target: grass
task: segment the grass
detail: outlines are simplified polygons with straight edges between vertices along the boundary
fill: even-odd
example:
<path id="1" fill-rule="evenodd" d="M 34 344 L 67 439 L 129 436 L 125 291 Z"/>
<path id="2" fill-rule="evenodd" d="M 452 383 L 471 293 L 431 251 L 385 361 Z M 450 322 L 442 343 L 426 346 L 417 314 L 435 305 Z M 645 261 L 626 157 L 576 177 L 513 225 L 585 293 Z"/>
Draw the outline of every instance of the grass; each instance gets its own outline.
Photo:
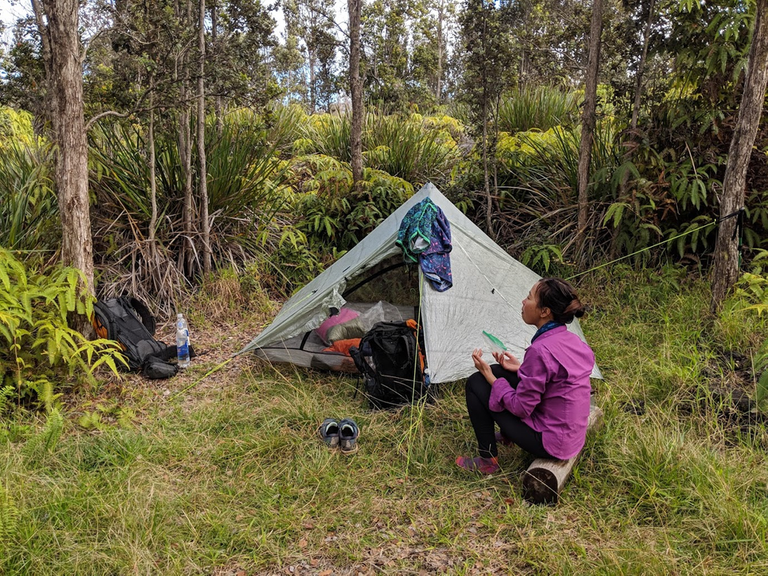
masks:
<path id="1" fill-rule="evenodd" d="M 768 470 L 766 425 L 756 419 L 745 429 L 722 417 L 726 408 L 712 397 L 708 376 L 717 367 L 727 377 L 728 363 L 713 364 L 723 351 L 749 350 L 765 331 L 764 320 L 742 316 L 737 331 L 732 309 L 719 319 L 707 317 L 707 284 L 673 269 L 642 273 L 617 266 L 609 275 L 582 281 L 581 290 L 595 308 L 583 325 L 607 379 L 595 385 L 598 402 L 605 411 L 605 426 L 589 439 L 587 448 L 557 507 L 531 507 L 520 500 L 520 474 L 528 462 L 515 448 L 501 448 L 504 473 L 486 479 L 465 474 L 453 464 L 454 457 L 474 450 L 460 384 L 444 386 L 439 402 L 421 409 L 371 413 L 354 393 L 354 378 L 269 366 L 243 358 L 195 385 L 197 379 L 252 335 L 237 328 L 237 317 L 204 347 L 210 350 L 187 373 L 167 382 L 105 383 L 99 395 L 131 408 L 137 416 L 129 429 L 113 425 L 98 433 L 75 426 L 80 406 L 100 398 L 70 398 L 60 437 L 55 418 L 30 424 L 12 417 L 0 431 L 0 574 L 414 574 L 421 573 L 480 574 L 759 574 L 768 571 Z M 317 424 L 327 416 L 353 417 L 361 427 L 360 452 L 350 458 L 328 450 L 314 437 Z M 216 332 L 215 323 L 199 311 L 197 333 Z"/>

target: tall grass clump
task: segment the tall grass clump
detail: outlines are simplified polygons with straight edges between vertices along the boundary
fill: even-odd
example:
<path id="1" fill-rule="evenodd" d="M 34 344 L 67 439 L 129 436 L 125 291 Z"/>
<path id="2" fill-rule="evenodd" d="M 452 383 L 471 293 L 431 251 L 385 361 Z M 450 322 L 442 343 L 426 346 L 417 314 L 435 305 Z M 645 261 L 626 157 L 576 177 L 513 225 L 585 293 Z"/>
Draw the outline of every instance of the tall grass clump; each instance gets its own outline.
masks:
<path id="1" fill-rule="evenodd" d="M 161 309 L 167 310 L 174 307 L 189 279 L 202 270 L 202 253 L 198 250 L 189 250 L 190 245 L 199 246 L 201 231 L 199 223 L 193 218 L 192 230 L 186 230 L 184 219 L 184 178 L 175 133 L 159 131 L 155 139 L 158 218 L 154 232 L 149 230 L 151 220 L 150 173 L 147 161 L 147 136 L 141 126 L 116 122 L 94 132 L 91 141 L 92 166 L 91 186 L 99 200 L 94 219 L 99 232 L 96 236 L 101 242 L 96 251 L 103 255 L 102 268 L 108 271 L 112 286 L 101 286 L 105 293 L 120 292 L 126 289 L 144 298 L 159 295 Z M 274 221 L 285 200 L 283 187 L 283 168 L 278 157 L 279 147 L 285 143 L 258 118 L 248 112 L 236 112 L 226 117 L 220 134 L 211 123 L 206 132 L 208 207 L 211 228 L 211 246 L 215 266 L 240 265 L 260 255 L 264 248 L 260 238 L 271 230 Z M 156 241 L 150 246 L 148 240 L 153 235 Z M 197 160 L 193 158 L 193 171 Z"/>
<path id="2" fill-rule="evenodd" d="M 565 91 L 552 87 L 527 85 L 522 88 L 517 89 L 501 99 L 498 111 L 498 125 L 500 130 L 512 134 L 534 130 L 546 131 L 558 126 L 569 128 L 577 123 L 580 103 L 583 96 L 575 92 Z"/>
<path id="3" fill-rule="evenodd" d="M 11 249 L 26 251 L 44 250 L 54 248 L 59 240 L 58 204 L 53 186 L 53 158 L 50 145 L 34 134 L 31 115 L 26 112 L 0 107 L 0 246 Z"/>
<path id="4" fill-rule="evenodd" d="M 457 158 L 456 142 L 450 132 L 439 128 L 439 124 L 434 123 L 415 115 L 410 117 L 375 115 L 368 115 L 364 142 L 367 150 L 365 154 L 366 165 L 407 181 L 417 188 L 429 181 L 439 185 L 447 180 L 451 169 Z"/>
<path id="5" fill-rule="evenodd" d="M 312 114 L 303 137 L 310 141 L 311 151 L 334 158 L 342 162 L 350 163 L 351 159 L 351 141 L 350 137 L 351 123 L 351 115 L 347 113 Z"/>

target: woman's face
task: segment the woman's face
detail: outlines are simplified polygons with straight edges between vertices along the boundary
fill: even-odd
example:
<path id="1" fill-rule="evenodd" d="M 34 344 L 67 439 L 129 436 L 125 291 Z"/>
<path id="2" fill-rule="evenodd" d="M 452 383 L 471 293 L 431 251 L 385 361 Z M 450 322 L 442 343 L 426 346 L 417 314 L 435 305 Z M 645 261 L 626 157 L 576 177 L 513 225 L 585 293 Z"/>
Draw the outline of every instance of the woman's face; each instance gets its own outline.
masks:
<path id="1" fill-rule="evenodd" d="M 542 314 L 543 310 L 539 307 L 537 294 L 539 285 L 537 282 L 531 289 L 526 297 L 522 302 L 522 308 L 521 313 L 523 321 L 527 324 L 539 326 L 540 321 L 543 325 L 543 319 L 547 316 Z"/>

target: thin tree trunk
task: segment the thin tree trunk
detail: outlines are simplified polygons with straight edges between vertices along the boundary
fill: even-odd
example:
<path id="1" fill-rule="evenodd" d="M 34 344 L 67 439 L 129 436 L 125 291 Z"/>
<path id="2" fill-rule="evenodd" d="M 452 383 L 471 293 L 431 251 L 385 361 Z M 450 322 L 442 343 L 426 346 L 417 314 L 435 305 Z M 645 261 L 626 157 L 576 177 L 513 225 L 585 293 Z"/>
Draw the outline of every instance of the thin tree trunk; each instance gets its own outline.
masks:
<path id="1" fill-rule="evenodd" d="M 188 101 L 190 90 L 190 82 L 186 48 L 178 56 L 174 71 L 174 80 L 178 81 L 180 76 L 179 67 L 184 75 L 180 82 L 180 106 L 178 122 L 178 146 L 184 185 L 182 216 L 183 244 L 180 253 L 180 267 L 188 275 L 193 274 L 194 250 L 193 232 L 194 218 L 193 175 L 192 168 L 191 117 L 191 105 Z M 192 17 L 192 7 L 191 0 L 187 0 L 185 14 L 182 13 L 180 5 L 176 2 L 176 12 L 177 18 L 185 27 L 191 25 Z"/>
<path id="2" fill-rule="evenodd" d="M 602 25 L 603 0 L 593 0 L 592 16 L 590 29 L 589 52 L 585 86 L 585 97 L 582 118 L 582 130 L 579 155 L 578 174 L 578 240 L 577 245 L 580 251 L 584 246 L 589 213 L 588 212 L 588 192 L 593 135 L 596 122 L 596 92 L 599 66 Z"/>
<path id="3" fill-rule="evenodd" d="M 637 127 L 641 102 L 642 92 L 642 78 L 645 66 L 654 16 L 655 0 L 650 1 L 648 18 L 645 26 L 643 40 L 643 48 L 641 54 L 635 79 L 634 95 L 629 136 L 629 141 L 632 145 L 627 156 L 627 160 L 631 160 L 634 155 Z M 616 226 L 612 233 L 610 254 L 612 259 L 618 257 L 618 240 L 620 227 Z M 620 182 L 618 197 L 620 201 L 625 201 L 626 197 L 626 190 L 629 178 L 629 171 L 625 171 Z"/>
<path id="4" fill-rule="evenodd" d="M 313 115 L 316 110 L 316 90 L 315 55 L 310 51 L 308 51 L 309 80 L 310 86 L 310 110 Z"/>
<path id="5" fill-rule="evenodd" d="M 149 101 L 150 111 L 149 128 L 148 133 L 149 155 L 149 170 L 150 188 L 151 214 L 148 237 L 150 253 L 152 257 L 152 263 L 156 254 L 155 245 L 156 238 L 155 234 L 158 216 L 157 201 L 156 168 L 155 166 L 156 156 L 154 126 L 154 96 L 153 92 L 154 88 L 154 77 L 153 73 L 150 77 L 149 89 L 150 93 Z"/>
<path id="6" fill-rule="evenodd" d="M 644 30 L 643 47 L 635 80 L 635 90 L 634 97 L 631 120 L 631 137 L 634 138 L 634 132 L 637 128 L 642 94 L 642 79 L 644 71 L 650 39 L 654 17 L 655 0 L 650 0 L 648 19 Z"/>
<path id="7" fill-rule="evenodd" d="M 484 180 L 484 190 L 486 198 L 486 227 L 488 235 L 493 239 L 492 220 L 492 201 L 490 187 L 490 182 L 488 160 L 488 111 L 487 94 L 484 91 L 482 107 L 483 121 L 482 149 Z"/>
<path id="8" fill-rule="evenodd" d="M 443 59 L 444 57 L 443 34 L 443 26 L 445 15 L 445 1 L 441 0 L 438 6 L 437 33 L 437 62 L 435 99 L 438 106 L 441 102 L 442 90 Z"/>
<path id="9" fill-rule="evenodd" d="M 729 150 L 728 161 L 723 183 L 723 192 L 720 204 L 720 217 L 729 216 L 744 206 L 747 171 L 763 108 L 768 80 L 768 20 L 766 16 L 767 0 L 757 0 L 755 22 L 744 87 L 736 126 L 732 138 Z M 713 312 L 718 311 L 722 303 L 738 278 L 738 240 L 736 233 L 737 219 L 732 217 L 720 222 L 716 241 L 713 271 L 713 290 L 711 306 Z"/>
<path id="10" fill-rule="evenodd" d="M 211 258 L 210 233 L 210 226 L 208 210 L 207 175 L 205 144 L 205 88 L 204 84 L 205 68 L 205 0 L 199 0 L 199 30 L 198 43 L 200 60 L 199 65 L 198 90 L 198 114 L 197 123 L 198 151 L 200 171 L 199 176 L 200 206 L 200 216 L 203 240 L 203 269 L 206 274 L 210 272 L 212 267 Z"/>
<path id="11" fill-rule="evenodd" d="M 49 0 L 41 3 L 48 23 L 43 23 L 39 2 L 34 2 L 38 24 L 44 26 L 40 31 L 41 37 L 46 37 L 49 48 L 50 64 L 45 66 L 50 75 L 47 80 L 51 96 L 52 116 L 54 140 L 57 147 L 55 176 L 62 227 L 62 263 L 78 269 L 84 274 L 86 291 L 92 294 L 94 290 L 94 268 L 88 192 L 88 150 L 84 119 L 81 47 L 78 30 L 78 12 L 79 2 L 75 0 Z M 84 331 L 88 319 L 76 327 Z"/>
<path id="12" fill-rule="evenodd" d="M 348 0 L 350 44 L 350 59 L 349 68 L 350 92 L 352 103 L 352 117 L 350 138 L 351 148 L 351 166 L 353 178 L 353 188 L 359 192 L 363 178 L 362 137 L 364 111 L 362 93 L 362 82 L 360 76 L 360 60 L 361 54 L 360 35 L 362 0 Z"/>
<path id="13" fill-rule="evenodd" d="M 57 109 L 56 94 L 53 88 L 53 73 L 52 68 L 53 62 L 51 52 L 50 38 L 44 17 L 45 11 L 39 0 L 31 0 L 34 15 L 41 41 L 41 50 L 45 71 L 46 84 L 45 87 L 45 111 L 46 121 L 53 122 L 54 117 Z"/>
<path id="14" fill-rule="evenodd" d="M 222 99 L 217 85 L 216 94 L 214 100 L 214 110 L 216 125 L 216 131 L 218 138 L 221 138 L 223 134 L 223 112 Z M 216 54 L 217 48 L 218 9 L 217 3 L 214 1 L 211 11 L 211 18 L 212 26 L 211 35 L 212 49 L 214 54 Z"/>

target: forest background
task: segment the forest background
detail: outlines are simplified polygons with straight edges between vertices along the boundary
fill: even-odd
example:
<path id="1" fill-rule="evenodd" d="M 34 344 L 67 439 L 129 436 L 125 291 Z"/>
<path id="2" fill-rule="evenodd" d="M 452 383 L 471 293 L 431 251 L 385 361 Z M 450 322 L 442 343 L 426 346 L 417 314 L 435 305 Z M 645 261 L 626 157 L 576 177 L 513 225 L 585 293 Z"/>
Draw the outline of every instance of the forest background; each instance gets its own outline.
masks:
<path id="1" fill-rule="evenodd" d="M 351 167 L 348 30 L 331 1 L 301 0 L 280 3 L 282 29 L 276 37 L 274 7 L 255 2 L 180 3 L 98 2 L 86 4 L 80 12 L 92 235 L 100 296 L 120 291 L 128 285 L 166 310 L 208 270 L 257 262 L 273 271 L 277 293 L 288 293 L 372 229 L 416 188 L 431 180 L 512 254 L 541 272 L 576 270 L 625 255 L 650 265 L 669 260 L 708 270 L 711 265 L 729 146 L 738 115 L 755 11 L 754 2 L 610 2 L 603 9 L 598 97 L 585 196 L 589 219 L 579 219 L 579 160 L 591 3 L 563 1 L 525 3 L 374 1 L 362 5 L 360 77 L 364 88 L 365 119 L 362 140 L 365 171 L 355 186 Z M 1 58 L 2 146 L 3 247 L 23 251 L 56 250 L 60 240 L 50 137 L 52 88 L 46 84 L 44 48 L 34 14 L 15 23 Z M 739 238 L 745 263 L 762 254 L 768 221 L 765 126 L 760 123 L 746 178 L 745 216 Z M 203 43 L 198 42 L 202 5 Z"/>

